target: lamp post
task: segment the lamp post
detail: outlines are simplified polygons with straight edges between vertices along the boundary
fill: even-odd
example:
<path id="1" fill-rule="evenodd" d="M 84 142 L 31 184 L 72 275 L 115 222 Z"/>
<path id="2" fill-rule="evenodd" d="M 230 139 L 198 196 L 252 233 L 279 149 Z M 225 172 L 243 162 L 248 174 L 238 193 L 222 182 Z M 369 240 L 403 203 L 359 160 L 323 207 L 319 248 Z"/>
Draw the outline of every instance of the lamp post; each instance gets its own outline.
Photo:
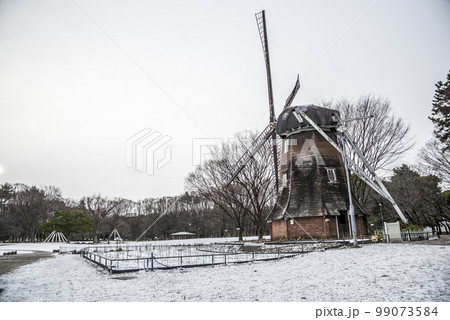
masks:
<path id="1" fill-rule="evenodd" d="M 384 229 L 383 216 L 382 209 L 382 205 L 383 204 L 379 203 L 380 210 L 381 224 L 381 228 L 383 233 L 385 232 L 383 231 Z"/>

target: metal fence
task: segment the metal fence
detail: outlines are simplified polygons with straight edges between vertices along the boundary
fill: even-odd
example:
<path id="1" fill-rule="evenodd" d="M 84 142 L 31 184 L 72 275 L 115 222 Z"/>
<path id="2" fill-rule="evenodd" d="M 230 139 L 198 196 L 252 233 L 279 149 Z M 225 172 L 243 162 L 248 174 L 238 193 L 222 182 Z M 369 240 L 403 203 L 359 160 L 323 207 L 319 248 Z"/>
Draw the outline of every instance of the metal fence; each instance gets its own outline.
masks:
<path id="1" fill-rule="evenodd" d="M 159 246 L 152 245 L 132 246 L 103 246 L 87 247 L 81 250 L 81 255 L 86 259 L 102 267 L 112 273 L 130 272 L 144 270 L 169 269 L 234 264 L 261 261 L 276 260 L 295 256 L 299 254 L 309 252 L 302 250 L 283 250 L 283 247 L 273 248 L 270 250 L 261 250 L 257 249 L 253 252 L 233 252 L 229 250 L 226 252 L 211 252 L 201 245 Z"/>
<path id="2" fill-rule="evenodd" d="M 432 232 L 412 231 L 401 232 L 401 237 L 403 241 L 412 241 L 427 240 L 431 237 L 433 236 Z"/>

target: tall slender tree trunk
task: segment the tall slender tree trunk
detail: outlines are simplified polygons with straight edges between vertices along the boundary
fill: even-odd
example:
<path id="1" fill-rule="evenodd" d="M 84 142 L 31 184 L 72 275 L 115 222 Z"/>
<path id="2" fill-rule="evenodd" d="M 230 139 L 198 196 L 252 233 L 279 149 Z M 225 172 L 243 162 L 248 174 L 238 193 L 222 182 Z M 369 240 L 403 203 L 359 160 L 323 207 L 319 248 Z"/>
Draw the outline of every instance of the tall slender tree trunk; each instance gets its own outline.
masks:
<path id="1" fill-rule="evenodd" d="M 93 241 L 94 243 L 98 243 L 99 242 L 98 240 L 98 236 L 99 228 L 98 224 L 95 224 L 94 226 L 94 230 Z"/>
<path id="2" fill-rule="evenodd" d="M 259 224 L 257 228 L 258 238 L 258 240 L 262 240 L 263 238 L 263 228 L 261 224 Z"/>

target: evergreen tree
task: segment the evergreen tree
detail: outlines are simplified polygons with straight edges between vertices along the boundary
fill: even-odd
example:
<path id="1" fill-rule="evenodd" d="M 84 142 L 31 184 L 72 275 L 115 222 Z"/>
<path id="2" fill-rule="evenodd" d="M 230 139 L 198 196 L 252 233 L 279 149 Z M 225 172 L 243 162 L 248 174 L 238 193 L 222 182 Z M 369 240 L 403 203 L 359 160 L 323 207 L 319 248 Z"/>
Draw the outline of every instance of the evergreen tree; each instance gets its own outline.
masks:
<path id="1" fill-rule="evenodd" d="M 443 151 L 450 149 L 450 70 L 447 76 L 447 81 L 445 82 L 440 81 L 436 83 L 436 88 L 433 102 L 432 115 L 433 116 L 428 118 L 434 123 L 435 127 L 434 133 L 436 138 L 442 142 L 444 146 Z"/>
<path id="2" fill-rule="evenodd" d="M 394 168 L 393 171 L 394 175 L 391 177 L 391 181 L 386 183 L 388 190 L 396 200 L 403 213 L 407 216 L 410 223 L 424 227 L 435 227 L 439 230 L 439 226 L 443 221 L 447 221 L 450 217 L 450 208 L 446 202 L 445 196 L 439 186 L 441 180 L 438 176 L 430 175 L 422 176 L 417 172 L 405 164 L 400 167 Z M 386 220 L 390 220 L 397 217 L 395 213 L 388 205 L 383 212 Z"/>
<path id="3" fill-rule="evenodd" d="M 61 232 L 69 238 L 71 234 L 79 234 L 94 231 L 94 220 L 83 213 L 82 210 L 74 209 L 67 209 L 55 212 L 53 217 L 47 222 L 41 225 L 41 228 L 44 232 L 49 233 L 53 231 Z"/>

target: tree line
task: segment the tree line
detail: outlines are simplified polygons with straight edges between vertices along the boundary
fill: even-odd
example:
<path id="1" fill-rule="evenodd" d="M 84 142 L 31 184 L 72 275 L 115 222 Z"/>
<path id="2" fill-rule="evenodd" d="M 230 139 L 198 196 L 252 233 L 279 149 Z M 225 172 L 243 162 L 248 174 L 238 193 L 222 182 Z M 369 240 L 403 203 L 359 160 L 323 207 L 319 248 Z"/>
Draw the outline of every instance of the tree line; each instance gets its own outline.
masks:
<path id="1" fill-rule="evenodd" d="M 110 198 L 97 194 L 76 200 L 63 198 L 61 190 L 56 187 L 40 187 L 17 184 L 4 183 L 0 188 L 0 241 L 4 242 L 35 241 L 43 241 L 52 231 L 63 232 L 69 240 L 91 240 L 95 242 L 107 239 L 116 227 L 123 239 L 135 240 L 142 235 L 141 240 L 169 239 L 171 233 L 185 231 L 193 233 L 198 237 L 216 237 L 237 236 L 241 231 L 236 229 L 235 225 L 226 217 L 214 203 L 196 195 L 187 192 L 180 196 L 156 198 L 147 198 L 143 200 L 136 201 L 120 198 Z M 241 228 L 246 230 L 246 234 L 256 234 L 257 230 L 250 219 L 244 218 L 241 222 Z"/>

